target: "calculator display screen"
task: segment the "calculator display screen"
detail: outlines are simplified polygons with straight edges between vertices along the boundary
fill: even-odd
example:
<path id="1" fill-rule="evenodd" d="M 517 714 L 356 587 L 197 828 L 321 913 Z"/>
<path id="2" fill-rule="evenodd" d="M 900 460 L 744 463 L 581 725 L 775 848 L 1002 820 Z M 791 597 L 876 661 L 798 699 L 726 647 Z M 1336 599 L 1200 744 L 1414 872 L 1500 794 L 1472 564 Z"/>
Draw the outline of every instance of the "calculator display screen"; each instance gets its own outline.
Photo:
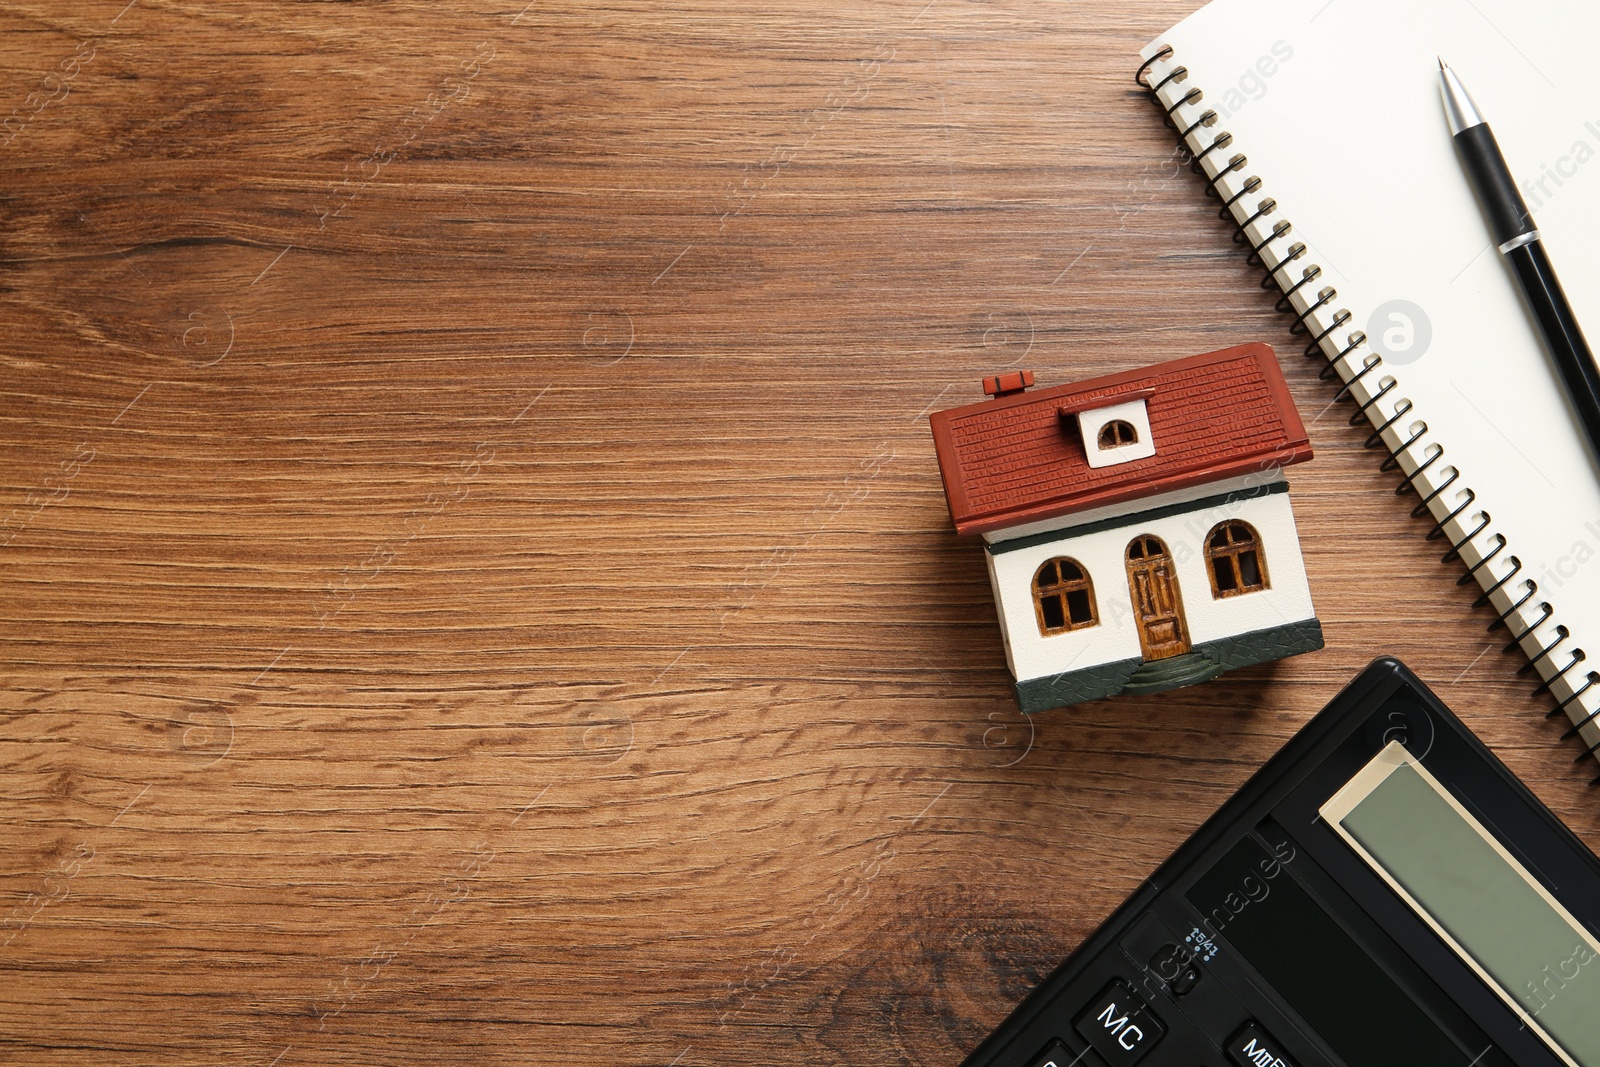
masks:
<path id="1" fill-rule="evenodd" d="M 1289 867 L 1248 837 L 1233 848 L 1186 892 L 1187 900 L 1200 912 L 1203 931 L 1237 952 L 1347 1062 L 1368 1067 L 1466 1067 L 1470 1059 L 1327 911 L 1287 873 Z"/>
<path id="2" fill-rule="evenodd" d="M 1424 767 L 1401 745 L 1392 742 L 1320 809 L 1324 818 L 1447 944 L 1567 1063 L 1579 1067 L 1600 1067 L 1600 942 Z"/>

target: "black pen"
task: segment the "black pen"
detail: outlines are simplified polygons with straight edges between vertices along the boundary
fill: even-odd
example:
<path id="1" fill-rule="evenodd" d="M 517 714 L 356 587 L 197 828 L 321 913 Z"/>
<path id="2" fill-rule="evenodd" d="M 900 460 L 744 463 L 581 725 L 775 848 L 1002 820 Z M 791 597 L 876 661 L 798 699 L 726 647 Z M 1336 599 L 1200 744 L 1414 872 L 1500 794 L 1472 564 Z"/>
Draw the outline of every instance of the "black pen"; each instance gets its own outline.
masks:
<path id="1" fill-rule="evenodd" d="M 1443 101 L 1453 137 L 1477 198 L 1490 219 L 1495 243 L 1515 272 L 1551 354 L 1559 368 L 1570 399 L 1595 454 L 1600 457 L 1600 373 L 1543 246 L 1541 237 L 1490 129 L 1456 74 L 1440 59 Z"/>

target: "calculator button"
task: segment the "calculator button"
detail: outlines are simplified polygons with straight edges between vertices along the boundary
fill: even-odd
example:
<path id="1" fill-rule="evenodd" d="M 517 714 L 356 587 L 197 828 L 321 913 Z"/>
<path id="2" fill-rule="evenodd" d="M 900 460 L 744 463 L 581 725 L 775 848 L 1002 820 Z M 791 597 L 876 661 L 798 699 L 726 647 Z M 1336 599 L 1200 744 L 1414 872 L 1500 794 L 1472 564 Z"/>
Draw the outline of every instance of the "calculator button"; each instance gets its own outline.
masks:
<path id="1" fill-rule="evenodd" d="M 1028 1067 L 1104 1067 L 1104 1062 L 1097 1056 L 1087 1050 L 1083 1053 L 1075 1054 L 1060 1041 L 1054 1041 L 1032 1060 L 1028 1061 Z"/>
<path id="2" fill-rule="evenodd" d="M 1230 1059 L 1240 1067 L 1297 1067 L 1287 1055 L 1280 1044 L 1262 1031 L 1258 1025 L 1252 1022 L 1246 1025 L 1227 1045 L 1227 1052 Z"/>
<path id="3" fill-rule="evenodd" d="M 1132 994 L 1126 983 L 1114 980 L 1075 1022 L 1075 1029 L 1114 1067 L 1132 1067 L 1165 1035 L 1165 1028 L 1143 1002 Z"/>
<path id="4" fill-rule="evenodd" d="M 1180 997 L 1189 993 L 1200 980 L 1200 972 L 1194 962 L 1195 958 L 1192 951 L 1176 944 L 1169 944 L 1158 950 L 1148 963 L 1149 968 L 1165 983 L 1172 994 Z"/>

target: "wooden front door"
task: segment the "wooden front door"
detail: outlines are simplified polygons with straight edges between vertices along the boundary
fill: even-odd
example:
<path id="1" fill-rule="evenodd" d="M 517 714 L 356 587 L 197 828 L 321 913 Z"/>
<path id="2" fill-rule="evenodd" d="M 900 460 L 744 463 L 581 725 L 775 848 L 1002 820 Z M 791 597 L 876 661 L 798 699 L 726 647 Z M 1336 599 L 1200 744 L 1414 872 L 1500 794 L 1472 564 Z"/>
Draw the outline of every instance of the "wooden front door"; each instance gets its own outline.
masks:
<path id="1" fill-rule="evenodd" d="M 1147 661 L 1169 658 L 1189 651 L 1190 645 L 1183 616 L 1181 597 L 1176 583 L 1173 562 L 1165 544 L 1155 536 L 1141 535 L 1130 542 L 1125 556 L 1134 611 L 1138 626 L 1143 657 Z"/>

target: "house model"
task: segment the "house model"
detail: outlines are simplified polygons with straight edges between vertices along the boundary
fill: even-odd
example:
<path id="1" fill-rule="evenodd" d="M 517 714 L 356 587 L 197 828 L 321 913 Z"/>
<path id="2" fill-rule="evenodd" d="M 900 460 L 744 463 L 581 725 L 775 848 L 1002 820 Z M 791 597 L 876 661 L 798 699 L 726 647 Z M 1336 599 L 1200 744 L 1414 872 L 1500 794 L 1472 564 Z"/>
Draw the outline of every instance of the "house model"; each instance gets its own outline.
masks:
<path id="1" fill-rule="evenodd" d="M 1324 643 L 1310 596 L 1283 469 L 1312 457 L 1309 441 L 1270 345 L 1251 344 L 1067 385 L 1035 390 L 1032 372 L 1013 372 L 984 381 L 992 400 L 932 414 L 931 424 L 949 508 L 957 533 L 982 535 L 1006 652 L 1021 710 L 1030 713 L 1122 693 L 1161 691 L 1210 679 L 1227 670 L 1317 649 Z"/>

